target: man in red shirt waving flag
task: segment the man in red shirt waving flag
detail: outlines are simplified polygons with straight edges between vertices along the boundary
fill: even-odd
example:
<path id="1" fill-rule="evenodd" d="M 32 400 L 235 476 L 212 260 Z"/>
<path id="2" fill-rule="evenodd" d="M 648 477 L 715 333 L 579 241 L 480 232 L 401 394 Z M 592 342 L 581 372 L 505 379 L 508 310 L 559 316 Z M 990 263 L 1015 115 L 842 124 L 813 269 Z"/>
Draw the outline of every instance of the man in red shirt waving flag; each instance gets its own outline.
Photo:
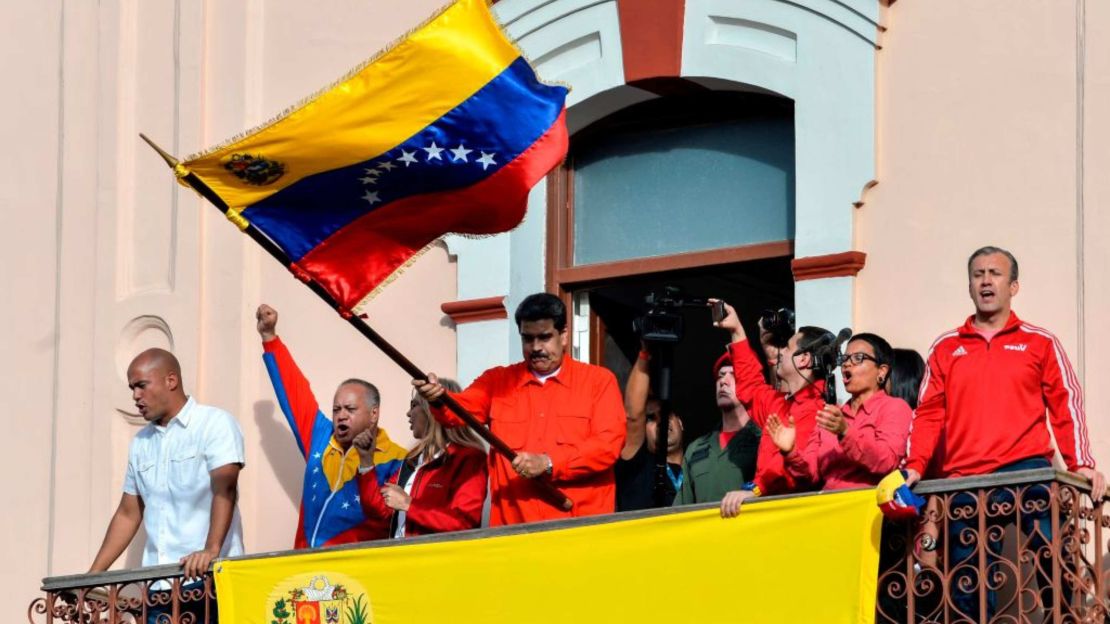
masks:
<path id="1" fill-rule="evenodd" d="M 613 467 L 622 448 L 626 432 L 623 402 L 614 375 L 605 368 L 572 360 L 564 354 L 568 343 L 567 312 L 560 298 L 543 292 L 523 299 L 514 316 L 520 333 L 524 361 L 487 370 L 462 392 L 450 395 L 518 453 L 512 462 L 500 455 L 490 454 L 491 526 L 568 517 L 612 513 L 615 507 L 615 480 Z M 434 404 L 446 392 L 432 373 L 426 378 L 412 381 L 422 396 L 433 405 L 433 415 L 449 427 L 462 423 L 448 411 Z M 575 503 L 569 512 L 549 503 L 530 480 L 548 478 Z"/>

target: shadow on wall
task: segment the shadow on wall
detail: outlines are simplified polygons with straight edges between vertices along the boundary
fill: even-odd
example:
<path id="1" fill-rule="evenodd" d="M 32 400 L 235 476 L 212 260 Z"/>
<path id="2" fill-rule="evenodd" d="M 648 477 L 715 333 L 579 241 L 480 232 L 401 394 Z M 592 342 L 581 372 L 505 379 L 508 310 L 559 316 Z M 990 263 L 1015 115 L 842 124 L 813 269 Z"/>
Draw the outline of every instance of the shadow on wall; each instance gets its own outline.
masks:
<path id="1" fill-rule="evenodd" d="M 304 461 L 300 454 L 295 441 L 283 417 L 275 417 L 275 405 L 273 401 L 256 401 L 253 406 L 254 416 L 260 436 L 260 444 L 267 461 L 282 489 L 295 510 L 300 503 L 304 466 Z"/>

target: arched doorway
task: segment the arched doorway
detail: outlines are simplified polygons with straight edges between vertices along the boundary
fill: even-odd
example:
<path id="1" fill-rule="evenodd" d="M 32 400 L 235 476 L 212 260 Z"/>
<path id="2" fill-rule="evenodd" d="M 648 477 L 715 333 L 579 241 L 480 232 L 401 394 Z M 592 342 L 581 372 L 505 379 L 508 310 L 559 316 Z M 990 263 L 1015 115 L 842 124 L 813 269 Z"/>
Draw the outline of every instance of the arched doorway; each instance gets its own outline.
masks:
<path id="1" fill-rule="evenodd" d="M 566 164 L 548 180 L 547 290 L 561 294 L 574 313 L 574 340 L 577 358 L 608 366 L 622 383 L 641 346 L 632 322 L 647 310 L 646 297 L 669 289 L 688 304 L 711 297 L 726 298 L 752 323 L 761 310 L 794 305 L 794 284 L 790 263 L 793 256 L 795 171 L 793 101 L 763 93 L 698 89 L 648 100 L 613 113 L 574 133 Z M 685 421 L 689 440 L 712 427 L 717 417 L 711 368 L 727 341 L 723 333 L 712 327 L 708 307 L 695 305 L 679 310 L 685 330 L 675 352 L 674 403 Z"/>

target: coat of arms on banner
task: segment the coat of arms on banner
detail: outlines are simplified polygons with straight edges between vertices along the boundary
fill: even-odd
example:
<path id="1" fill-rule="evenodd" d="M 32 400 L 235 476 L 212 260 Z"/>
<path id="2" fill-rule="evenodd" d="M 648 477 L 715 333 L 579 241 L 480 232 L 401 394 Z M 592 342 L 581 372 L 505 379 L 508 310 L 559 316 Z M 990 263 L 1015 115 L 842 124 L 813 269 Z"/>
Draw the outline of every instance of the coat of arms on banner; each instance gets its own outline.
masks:
<path id="1" fill-rule="evenodd" d="M 313 575 L 299 575 L 280 584 L 270 595 L 267 618 L 271 624 L 372 624 L 372 613 L 370 603 L 364 590 L 354 581 L 341 575 L 320 573 Z"/>

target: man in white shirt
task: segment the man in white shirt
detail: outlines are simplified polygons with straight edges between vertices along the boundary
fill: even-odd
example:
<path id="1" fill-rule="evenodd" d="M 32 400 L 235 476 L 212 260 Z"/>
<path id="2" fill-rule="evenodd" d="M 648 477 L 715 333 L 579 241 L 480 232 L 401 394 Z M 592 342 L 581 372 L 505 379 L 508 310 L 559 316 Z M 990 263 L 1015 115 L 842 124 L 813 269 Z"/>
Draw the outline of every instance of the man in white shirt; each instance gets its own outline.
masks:
<path id="1" fill-rule="evenodd" d="M 161 349 L 150 349 L 138 355 L 130 364 L 126 375 L 137 409 L 148 423 L 132 440 L 123 488 L 124 493 L 89 573 L 106 571 L 133 540 L 141 521 L 148 534 L 142 561 L 143 566 L 181 563 L 186 579 L 203 577 L 214 558 L 243 554 L 242 529 L 236 506 L 238 475 L 244 464 L 243 434 L 234 418 L 224 410 L 199 404 L 184 393 L 179 362 L 173 354 Z"/>

